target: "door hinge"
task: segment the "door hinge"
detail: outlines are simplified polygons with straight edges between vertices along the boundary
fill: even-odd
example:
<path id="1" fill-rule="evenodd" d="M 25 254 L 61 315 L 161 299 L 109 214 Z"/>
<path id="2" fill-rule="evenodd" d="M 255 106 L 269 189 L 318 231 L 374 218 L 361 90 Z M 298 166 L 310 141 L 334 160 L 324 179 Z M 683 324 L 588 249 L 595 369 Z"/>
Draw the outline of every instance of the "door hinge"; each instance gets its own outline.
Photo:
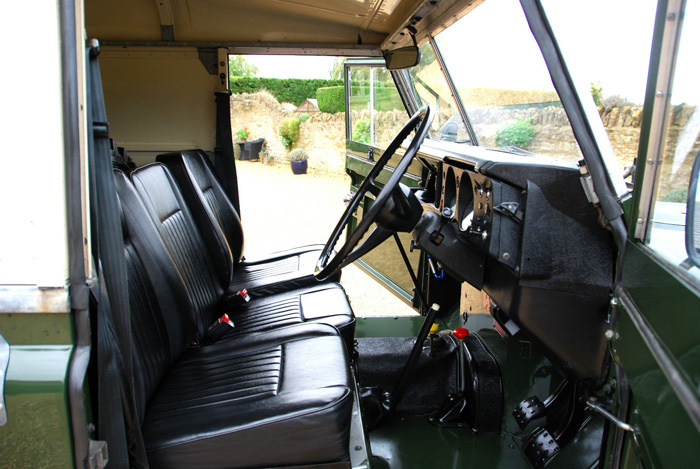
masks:
<path id="1" fill-rule="evenodd" d="M 108 453 L 107 442 L 100 440 L 89 440 L 88 457 L 88 469 L 104 469 L 109 460 Z"/>

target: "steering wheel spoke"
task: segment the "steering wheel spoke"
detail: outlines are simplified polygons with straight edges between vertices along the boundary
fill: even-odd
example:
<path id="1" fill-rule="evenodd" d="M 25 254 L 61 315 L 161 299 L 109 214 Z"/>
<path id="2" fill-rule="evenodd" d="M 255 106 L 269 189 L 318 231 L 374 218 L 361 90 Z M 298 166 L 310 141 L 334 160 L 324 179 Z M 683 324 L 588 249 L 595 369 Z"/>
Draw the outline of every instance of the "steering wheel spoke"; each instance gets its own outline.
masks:
<path id="1" fill-rule="evenodd" d="M 324 280 L 345 266 L 353 262 L 369 252 L 398 231 L 410 231 L 420 217 L 422 208 L 412 192 L 398 183 L 406 172 L 427 134 L 433 119 L 433 112 L 430 106 L 424 106 L 415 113 L 395 137 L 362 183 L 340 219 L 320 255 L 315 274 L 317 279 Z M 387 181 L 381 189 L 374 181 L 412 131 L 416 136 L 410 141 L 404 154 Z M 344 243 L 334 254 L 334 249 L 341 235 L 354 219 L 354 214 L 367 193 L 374 195 L 375 199 Z M 378 226 L 363 240 L 365 234 L 376 221 Z"/>
<path id="2" fill-rule="evenodd" d="M 355 261 L 373 249 L 392 236 L 393 232 L 389 230 L 377 226 L 365 239 L 360 245 L 351 252 L 341 264 L 341 268 Z"/>
<path id="3" fill-rule="evenodd" d="M 368 192 L 372 194 L 375 198 L 378 197 L 381 192 L 381 188 L 380 188 L 373 183 L 371 183 L 368 185 L 367 192 Z"/>

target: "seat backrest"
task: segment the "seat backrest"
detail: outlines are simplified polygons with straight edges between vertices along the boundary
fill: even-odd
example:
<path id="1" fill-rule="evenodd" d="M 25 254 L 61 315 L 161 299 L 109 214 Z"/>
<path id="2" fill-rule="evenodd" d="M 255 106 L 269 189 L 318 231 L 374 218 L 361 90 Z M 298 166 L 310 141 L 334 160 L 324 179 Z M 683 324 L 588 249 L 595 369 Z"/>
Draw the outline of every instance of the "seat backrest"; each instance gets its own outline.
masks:
<path id="1" fill-rule="evenodd" d="M 214 169 L 206 154 L 200 150 L 187 150 L 187 151 L 158 155 L 157 160 L 167 165 L 181 189 L 186 202 L 191 209 L 197 224 L 217 265 L 217 270 L 221 270 L 220 275 L 231 275 L 236 265 L 242 259 L 244 248 L 244 234 L 240 218 L 218 179 Z"/>
<path id="2" fill-rule="evenodd" d="M 123 235 L 131 316 L 135 399 L 142 424 L 144 418 L 146 405 L 170 366 L 188 347 L 195 338 L 195 323 L 191 312 L 186 309 L 189 302 L 181 279 L 156 229 L 132 184 L 123 172 L 115 170 L 114 175 L 118 198 Z"/>
<path id="3" fill-rule="evenodd" d="M 206 248 L 206 244 L 195 224 L 193 217 L 176 183 L 167 167 L 159 162 L 138 168 L 131 173 L 131 180 L 159 234 L 167 251 L 184 283 L 189 298 L 189 302 L 197 324 L 197 333 L 199 338 L 204 337 L 208 326 L 216 319 L 228 280 L 219 278 L 213 267 L 213 262 Z"/>

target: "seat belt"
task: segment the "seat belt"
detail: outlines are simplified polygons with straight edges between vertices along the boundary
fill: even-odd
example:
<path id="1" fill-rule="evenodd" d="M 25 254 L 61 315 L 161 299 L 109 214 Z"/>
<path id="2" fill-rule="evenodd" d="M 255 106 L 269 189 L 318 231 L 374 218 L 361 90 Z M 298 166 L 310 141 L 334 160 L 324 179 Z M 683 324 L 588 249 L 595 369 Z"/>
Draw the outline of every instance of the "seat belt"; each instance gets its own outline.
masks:
<path id="1" fill-rule="evenodd" d="M 231 128 L 230 91 L 215 91 L 217 108 L 216 117 L 216 144 L 214 152 L 214 165 L 225 192 L 229 198 L 240 218 L 241 217 L 239 195 L 236 166 L 233 147 L 233 140 Z"/>
<path id="2" fill-rule="evenodd" d="M 88 123 L 88 149 L 92 223 L 96 241 L 93 245 L 93 256 L 97 263 L 99 287 L 93 298 L 97 301 L 98 409 L 98 438 L 107 441 L 111 467 L 147 468 L 148 464 L 134 397 L 131 351 L 131 321 L 121 222 L 119 215 L 108 140 L 109 134 L 98 61 L 99 45 L 96 40 L 90 40 L 86 48 L 89 77 L 87 81 Z"/>

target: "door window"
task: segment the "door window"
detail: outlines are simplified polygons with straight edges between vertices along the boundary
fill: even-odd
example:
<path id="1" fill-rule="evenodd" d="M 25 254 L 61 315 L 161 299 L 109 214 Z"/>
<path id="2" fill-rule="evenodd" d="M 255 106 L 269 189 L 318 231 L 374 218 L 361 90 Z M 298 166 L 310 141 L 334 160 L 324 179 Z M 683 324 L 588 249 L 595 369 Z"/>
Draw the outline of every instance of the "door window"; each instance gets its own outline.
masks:
<path id="1" fill-rule="evenodd" d="M 348 70 L 350 83 L 349 96 L 349 110 L 350 134 L 347 138 L 353 141 L 381 148 L 386 148 L 407 120 L 407 114 L 390 72 L 380 65 L 366 65 L 364 66 L 351 66 Z"/>
<path id="2" fill-rule="evenodd" d="M 674 265 L 684 265 L 696 278 L 700 278 L 697 268 L 691 268 L 684 262 L 688 257 L 685 244 L 686 218 L 689 181 L 692 167 L 700 149 L 700 89 L 697 85 L 698 75 L 695 46 L 700 42 L 697 2 L 688 2 L 680 40 L 670 102 L 665 115 L 663 143 L 659 159 L 659 166 L 653 191 L 648 238 L 648 246 Z M 650 154 L 647 159 L 654 157 Z"/>

